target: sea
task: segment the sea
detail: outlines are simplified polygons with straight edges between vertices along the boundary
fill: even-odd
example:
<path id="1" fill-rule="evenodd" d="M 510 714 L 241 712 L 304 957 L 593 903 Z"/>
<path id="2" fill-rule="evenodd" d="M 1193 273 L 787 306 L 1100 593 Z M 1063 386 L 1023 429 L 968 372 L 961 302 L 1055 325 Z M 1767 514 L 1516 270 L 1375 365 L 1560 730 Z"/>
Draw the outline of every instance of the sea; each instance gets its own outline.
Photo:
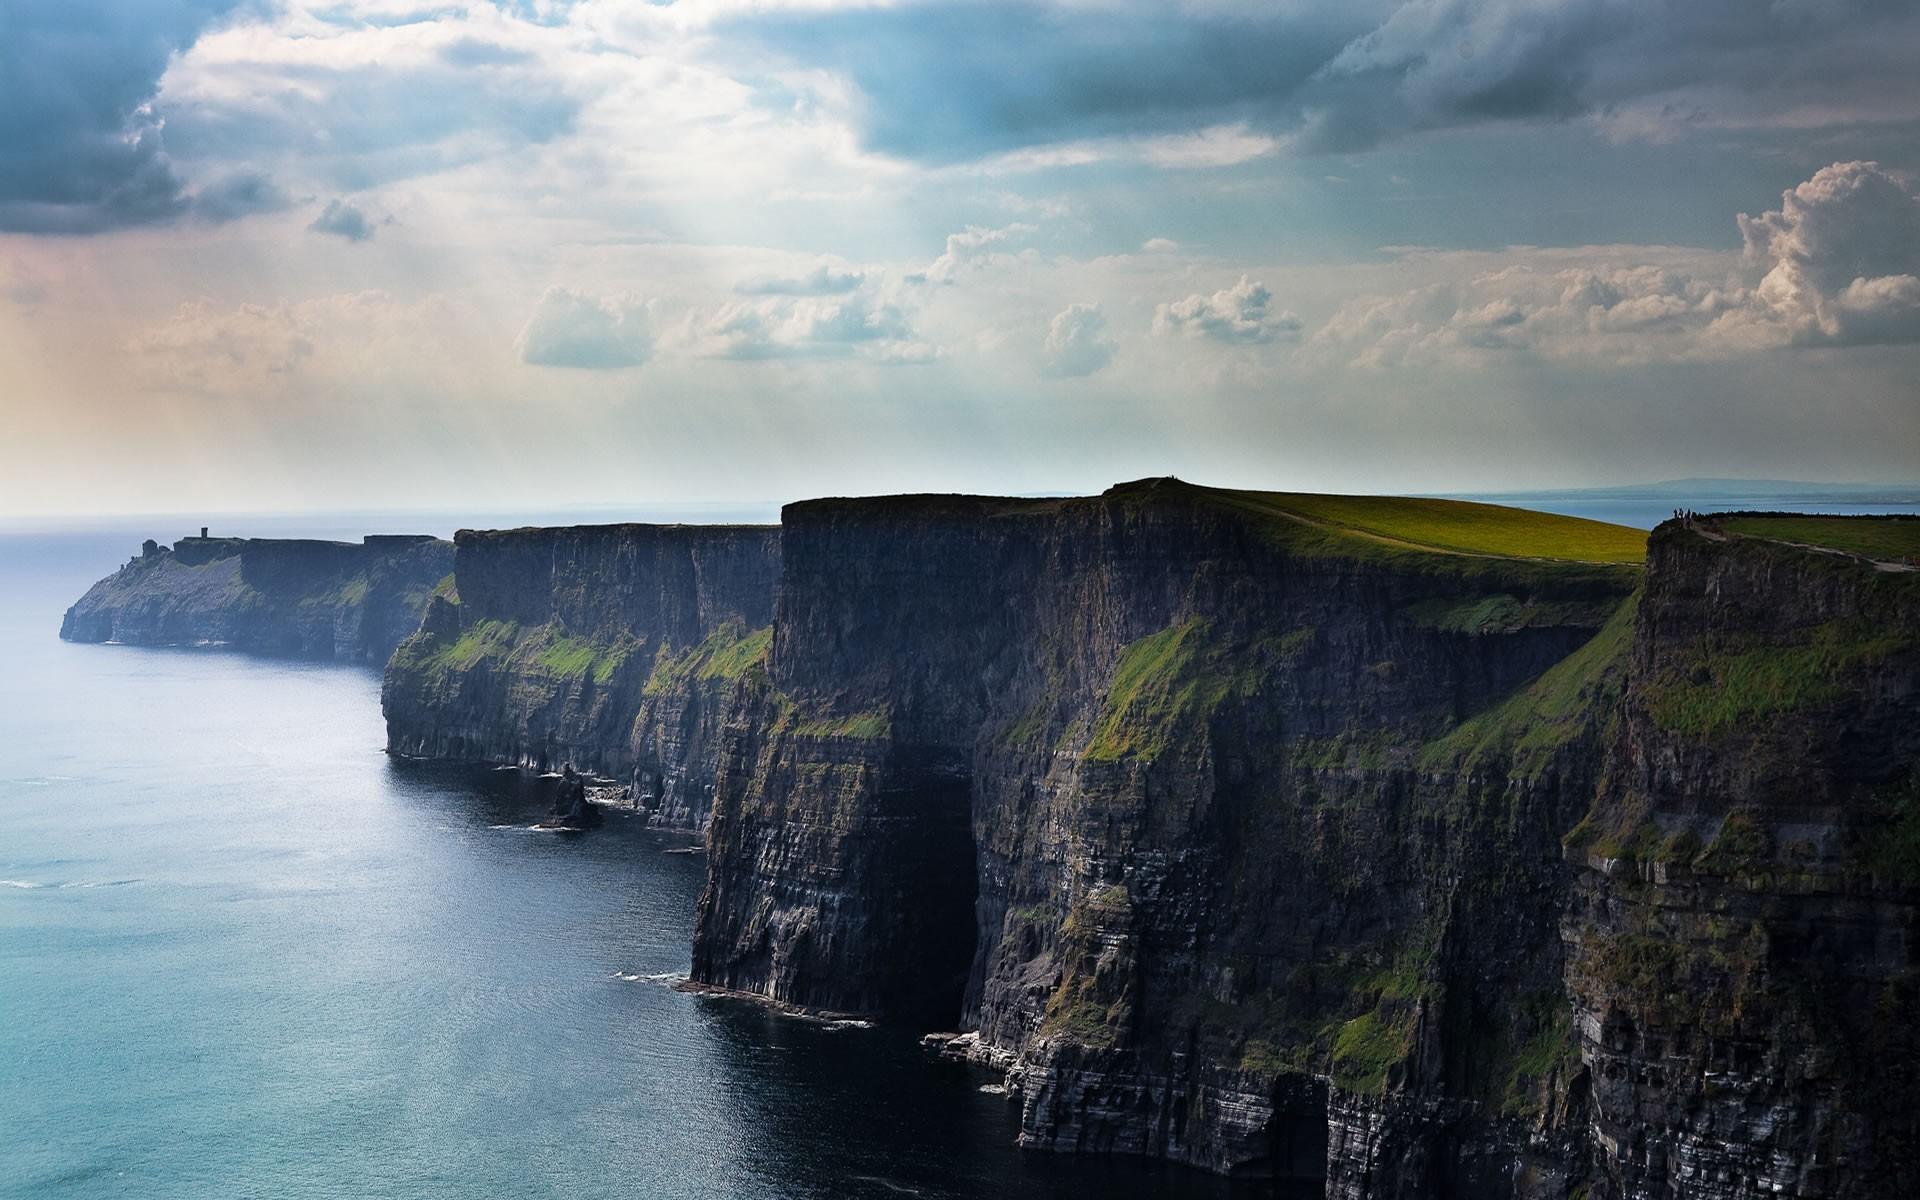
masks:
<path id="1" fill-rule="evenodd" d="M 167 542 L 189 531 L 186 517 L 0 526 L 0 1117 L 0 1198 L 646 1197 L 653 1198 L 1238 1198 L 1265 1192 L 1164 1163 L 1027 1153 L 1014 1146 L 1018 1115 L 988 1072 L 939 1060 L 918 1045 L 918 1030 L 819 1023 L 673 988 L 689 968 L 689 932 L 706 865 L 694 838 L 619 816 L 585 835 L 535 830 L 542 813 L 515 773 L 399 762 L 384 755 L 378 673 L 364 667 L 271 660 L 214 650 L 65 644 L 56 637 L 64 608 L 151 537 Z M 491 514 L 223 515 L 218 534 L 351 537 L 373 531 L 445 533 Z M 525 514 L 514 524 L 617 519 L 772 519 L 771 509 Z M 1691 502 L 1677 493 L 1606 500 L 1658 519 Z M 1738 507 L 1793 508 L 1795 496 L 1763 492 Z"/>

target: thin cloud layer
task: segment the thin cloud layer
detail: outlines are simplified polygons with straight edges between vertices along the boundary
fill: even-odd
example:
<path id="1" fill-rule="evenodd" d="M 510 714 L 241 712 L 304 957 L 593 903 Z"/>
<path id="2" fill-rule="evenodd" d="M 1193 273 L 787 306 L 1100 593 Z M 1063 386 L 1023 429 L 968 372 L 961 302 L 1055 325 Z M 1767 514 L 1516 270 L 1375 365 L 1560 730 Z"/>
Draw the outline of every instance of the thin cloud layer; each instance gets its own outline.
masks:
<path id="1" fill-rule="evenodd" d="M 134 339 L 128 349 L 161 388 L 171 391 L 229 393 L 251 387 L 272 387 L 301 368 L 316 352 L 311 315 L 295 306 L 246 304 L 227 311 L 203 299 L 183 304 L 166 323 Z"/>
<path id="2" fill-rule="evenodd" d="M 374 237 L 374 227 L 364 212 L 354 205 L 338 198 L 328 201 L 324 209 L 308 227 L 312 231 L 337 236 L 351 242 L 364 242 Z"/>
<path id="3" fill-rule="evenodd" d="M 202 189 L 193 197 L 193 208 L 196 215 L 207 221 L 222 223 L 260 214 L 276 212 L 291 206 L 293 200 L 284 189 L 261 172 L 241 171 L 221 179 Z"/>
<path id="4" fill-rule="evenodd" d="M 824 264 L 809 272 L 795 277 L 764 276 L 746 280 L 736 285 L 735 290 L 739 295 L 754 296 L 818 296 L 843 295 L 857 290 L 865 281 L 865 274 L 857 271 L 838 271 Z"/>
<path id="5" fill-rule="evenodd" d="M 590 370 L 610 370 L 642 366 L 651 357 L 653 345 L 645 303 L 634 296 L 597 297 L 554 285 L 543 294 L 515 342 L 520 362 L 533 366 Z"/>

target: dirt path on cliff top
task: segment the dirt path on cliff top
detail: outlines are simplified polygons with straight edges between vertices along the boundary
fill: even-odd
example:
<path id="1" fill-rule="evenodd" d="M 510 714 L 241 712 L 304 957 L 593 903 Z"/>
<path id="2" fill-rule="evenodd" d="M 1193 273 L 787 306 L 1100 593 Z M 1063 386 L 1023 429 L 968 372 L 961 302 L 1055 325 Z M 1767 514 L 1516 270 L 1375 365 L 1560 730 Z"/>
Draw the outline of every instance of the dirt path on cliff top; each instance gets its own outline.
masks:
<path id="1" fill-rule="evenodd" d="M 1859 553 L 1787 539 L 1766 537 L 1754 534 L 1725 532 L 1690 523 L 1689 528 L 1708 540 L 1719 542 L 1741 539 L 1775 543 L 1813 552 L 1849 559 L 1870 565 L 1877 571 L 1889 573 L 1906 573 L 1920 569 L 1910 563 L 1877 559 Z"/>
<path id="2" fill-rule="evenodd" d="M 1410 540 L 1359 528 L 1316 519 L 1281 507 L 1256 510 L 1263 515 L 1278 516 L 1302 525 L 1348 536 L 1356 537 L 1393 547 L 1427 553 L 1496 561 L 1554 563 L 1611 567 L 1642 567 L 1642 563 L 1555 557 L 1511 555 L 1461 550 Z"/>

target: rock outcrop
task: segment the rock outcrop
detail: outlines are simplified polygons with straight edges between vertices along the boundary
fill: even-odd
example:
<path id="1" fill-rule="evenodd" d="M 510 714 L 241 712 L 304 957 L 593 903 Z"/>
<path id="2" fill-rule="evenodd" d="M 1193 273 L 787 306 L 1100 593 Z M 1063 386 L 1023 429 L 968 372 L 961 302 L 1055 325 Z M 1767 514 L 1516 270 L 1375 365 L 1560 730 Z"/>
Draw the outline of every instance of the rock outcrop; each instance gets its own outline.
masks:
<path id="1" fill-rule="evenodd" d="M 390 752 L 409 756 L 517 764 L 541 770 L 570 766 L 631 782 L 631 796 L 660 823 L 700 827 L 708 813 L 723 724 L 736 682 L 768 647 L 781 540 L 773 527 L 613 525 L 457 533 L 453 583 L 434 598 L 417 633 L 399 647 L 388 665 L 382 693 Z"/>
<path id="2" fill-rule="evenodd" d="M 1435 553 L 1273 512 L 1253 497 L 1155 481 L 1064 502 L 911 497 L 789 505 L 772 654 L 744 672 L 727 725 L 694 946 L 693 979 L 795 1005 L 969 1030 L 957 1046 L 1006 1069 L 1029 1147 L 1156 1155 L 1350 1197 L 1897 1196 L 1912 1190 L 1913 862 L 1920 843 L 1917 578 L 1856 561 L 1674 525 L 1656 533 L 1644 588 L 1639 568 Z"/>
<path id="3" fill-rule="evenodd" d="M 394 648 L 417 628 L 432 590 L 452 571 L 453 545 L 426 535 L 375 535 L 356 543 L 292 539 L 182 538 L 171 549 L 146 541 L 142 554 L 92 587 L 65 615 L 60 636 L 75 642 L 114 642 L 152 646 L 219 645 L 262 654 L 384 664 Z"/>

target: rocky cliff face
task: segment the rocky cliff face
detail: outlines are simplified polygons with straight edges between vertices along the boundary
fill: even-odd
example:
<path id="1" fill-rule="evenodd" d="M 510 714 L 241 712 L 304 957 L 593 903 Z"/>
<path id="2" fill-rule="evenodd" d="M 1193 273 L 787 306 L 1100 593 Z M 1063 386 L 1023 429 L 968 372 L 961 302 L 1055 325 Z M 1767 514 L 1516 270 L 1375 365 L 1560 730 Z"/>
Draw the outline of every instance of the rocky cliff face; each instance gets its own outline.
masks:
<path id="1" fill-rule="evenodd" d="M 418 625 L 431 591 L 452 570 L 453 545 L 424 535 L 369 536 L 359 544 L 308 540 L 184 538 L 169 549 L 148 541 L 142 554 L 91 588 L 65 615 L 60 635 L 69 641 L 164 645 L 220 644 L 249 652 L 381 664 Z"/>
<path id="2" fill-rule="evenodd" d="M 797 1006 L 965 1031 L 948 1048 L 1005 1070 L 1028 1147 L 1160 1156 L 1344 1200 L 1463 1197 L 1613 1200 L 1906 1197 L 1920 1192 L 1920 574 L 1688 522 L 1655 531 L 1644 568 L 1439 551 L 1242 494 L 1160 480 L 1066 501 L 910 496 L 791 505 L 781 529 L 620 526 L 459 534 L 448 580 L 445 543 L 186 543 L 136 560 L 70 611 L 64 635 L 368 655 L 426 608 L 389 663 L 382 697 L 395 753 L 582 769 L 627 780 L 660 822 L 708 827 L 709 872 L 692 948 L 695 980 Z"/>
<path id="3" fill-rule="evenodd" d="M 1623 1197 L 1904 1196 L 1920 1194 L 1920 987 L 1915 903 L 1920 886 L 1920 577 L 1776 543 L 1723 537 L 1676 523 L 1655 533 L 1617 737 L 1610 743 L 1609 776 L 1592 813 L 1567 839 L 1576 882 L 1564 929 L 1574 1026 L 1592 1076 L 1591 1135 L 1605 1192 Z"/>
<path id="4" fill-rule="evenodd" d="M 965 1028 L 967 1052 L 1008 1069 L 1030 1147 L 1153 1154 L 1225 1171 L 1270 1175 L 1327 1196 L 1760 1196 L 1784 1181 L 1804 1195 L 1898 1195 L 1913 1142 L 1910 1119 L 1879 1116 L 1876 1103 L 1915 1096 L 1909 1067 L 1863 1061 L 1891 1050 L 1912 1059 L 1911 892 L 1898 878 L 1917 841 L 1913 590 L 1859 562 L 1679 530 L 1657 536 L 1644 598 L 1637 569 L 1427 553 L 1273 514 L 1246 497 L 1158 481 L 1083 500 L 1023 502 L 936 497 L 790 505 L 772 655 L 744 674 L 726 729 L 694 950 L 695 979 L 790 1004 Z M 1714 707 L 1723 687 L 1746 695 L 1757 651 L 1793 648 L 1781 686 L 1766 713 Z M 1827 874 L 1770 864 L 1702 885 L 1747 837 L 1742 812 L 1782 862 L 1832 861 Z M 1695 989 L 1725 1035 L 1677 1036 Z"/>
<path id="5" fill-rule="evenodd" d="M 1027 503 L 939 498 L 797 504 L 784 513 L 786 562 L 772 658 L 743 694 L 723 768 L 695 946 L 695 978 L 801 1005 L 959 1024 L 978 1032 L 979 1053 L 1011 1065 L 1029 1146 L 1144 1153 L 1319 1182 L 1327 1173 L 1330 1104 L 1354 1122 L 1339 1159 L 1359 1195 L 1418 1194 L 1442 1173 L 1507 1178 L 1536 1139 L 1523 1120 L 1562 1103 L 1572 1045 L 1559 995 L 1557 909 L 1566 884 L 1557 841 L 1590 801 L 1599 731 L 1587 702 L 1607 689 L 1637 571 L 1417 553 L 1245 509 L 1225 495 L 1166 483 L 1125 487 L 1091 500 Z M 1551 727 L 1521 729 L 1500 701 L 1549 672 Z"/>
<path id="6" fill-rule="evenodd" d="M 402 645 L 389 663 L 382 694 L 391 751 L 405 755 L 559 768 L 564 764 L 633 782 L 634 796 L 664 823 L 698 826 L 705 822 L 719 750 L 718 731 L 737 680 L 767 650 L 780 554 L 779 531 L 773 528 L 618 525 L 491 532 L 463 531 L 457 534 L 453 583 L 434 599 L 417 634 Z"/>

